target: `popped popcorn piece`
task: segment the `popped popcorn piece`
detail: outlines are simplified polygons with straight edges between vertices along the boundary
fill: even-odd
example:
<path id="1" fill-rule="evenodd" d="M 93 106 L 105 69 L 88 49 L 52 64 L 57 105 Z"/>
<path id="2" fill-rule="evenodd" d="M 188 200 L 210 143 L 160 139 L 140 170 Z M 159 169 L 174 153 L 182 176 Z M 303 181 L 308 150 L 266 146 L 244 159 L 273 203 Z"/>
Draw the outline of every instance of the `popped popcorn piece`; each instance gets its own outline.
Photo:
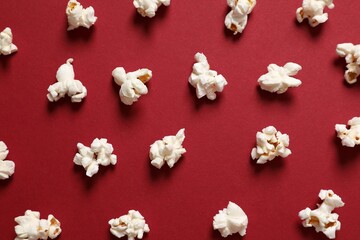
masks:
<path id="1" fill-rule="evenodd" d="M 343 146 L 352 147 L 353 147 L 360 144 L 360 117 L 355 117 L 348 121 L 348 125 L 350 126 L 349 130 L 345 124 L 337 124 L 335 125 L 335 129 L 337 133 L 337 137 L 341 139 L 342 143 Z"/>
<path id="2" fill-rule="evenodd" d="M 12 43 L 13 39 L 13 35 L 11 29 L 8 27 L 7 27 L 1 32 L 0 33 L 0 55 L 8 55 L 12 53 L 17 51 L 18 49 L 16 45 Z"/>
<path id="3" fill-rule="evenodd" d="M 195 54 L 195 59 L 196 63 L 193 66 L 193 70 L 188 80 L 191 85 L 196 88 L 196 94 L 198 98 L 200 98 L 206 95 L 208 99 L 213 100 L 217 98 L 215 92 L 222 92 L 224 88 L 227 83 L 226 79 L 220 74 L 219 76 L 216 71 L 210 70 L 210 66 L 205 55 L 199 52 Z"/>
<path id="4" fill-rule="evenodd" d="M 145 83 L 151 79 L 152 75 L 152 71 L 146 68 L 135 70 L 137 71 L 126 73 L 123 67 L 118 67 L 113 70 L 112 75 L 116 84 L 120 86 L 120 90 L 119 92 L 120 98 L 123 103 L 127 105 L 131 105 L 139 99 L 141 95 L 144 95 L 148 93 L 148 90 Z"/>
<path id="5" fill-rule="evenodd" d="M 112 219 L 108 222 L 111 227 L 110 228 L 110 232 L 115 236 L 119 238 L 126 236 L 128 237 L 128 240 L 134 240 L 135 238 L 142 239 L 144 234 L 144 233 L 148 233 L 150 230 L 148 224 L 147 225 L 144 218 L 140 213 L 140 212 L 133 210 L 129 210 L 127 215 L 120 216 L 119 218 L 113 219 Z"/>
<path id="6" fill-rule="evenodd" d="M 158 140 L 153 143 L 150 147 L 149 157 L 152 165 L 159 169 L 163 166 L 165 161 L 169 167 L 172 168 L 186 150 L 182 145 L 185 138 L 185 133 L 184 135 L 185 128 L 179 130 L 175 136 L 165 136 L 162 140 Z"/>
<path id="7" fill-rule="evenodd" d="M 248 14 L 250 14 L 255 6 L 256 4 L 256 0 L 227 0 L 227 3 L 231 10 L 226 16 L 225 21 L 225 25 L 229 30 L 233 31 L 235 36 L 238 33 L 242 33 L 242 32 L 245 28 L 247 24 L 248 18 Z"/>
<path id="8" fill-rule="evenodd" d="M 219 213 L 214 216 L 213 221 L 213 230 L 217 230 L 221 233 L 222 237 L 226 237 L 235 233 L 238 233 L 242 236 L 246 235 L 246 231 L 248 223 L 248 218 L 244 211 L 236 204 L 230 201 L 229 202 L 227 208 L 223 208 L 225 209 L 219 211 Z"/>
<path id="9" fill-rule="evenodd" d="M 308 18 L 308 21 L 311 26 L 314 27 L 318 25 L 327 21 L 328 19 L 328 13 L 323 12 L 325 7 L 329 7 L 327 8 L 332 9 L 334 8 L 333 0 L 303 0 L 302 7 L 298 8 L 296 12 L 296 17 L 298 22 L 301 23 L 304 19 Z"/>
<path id="10" fill-rule="evenodd" d="M 15 164 L 13 161 L 9 160 L 5 160 L 9 152 L 6 145 L 3 141 L 0 141 L 0 180 L 8 179 L 10 176 L 14 174 L 15 168 Z"/>
<path id="11" fill-rule="evenodd" d="M 47 97 L 49 101 L 53 102 L 58 100 L 63 97 L 67 94 L 71 99 L 72 102 L 81 102 L 83 98 L 87 97 L 87 91 L 86 87 L 82 85 L 82 84 L 79 80 L 75 80 L 75 75 L 74 70 L 72 65 L 73 59 L 69 58 L 65 64 L 61 65 L 57 71 L 56 76 L 57 82 L 49 86 L 48 91 Z"/>
<path id="12" fill-rule="evenodd" d="M 87 7 L 85 10 L 83 7 L 80 3 L 75 0 L 70 0 L 67 5 L 66 12 L 67 17 L 69 26 L 68 26 L 67 30 L 69 31 L 79 27 L 80 26 L 84 27 L 89 28 L 93 25 L 94 25 L 97 19 L 93 7 Z"/>
<path id="13" fill-rule="evenodd" d="M 90 147 L 85 146 L 81 143 L 77 143 L 78 152 L 75 156 L 73 160 L 76 165 L 79 165 L 84 167 L 86 171 L 86 176 L 91 177 L 99 171 L 99 165 L 106 166 L 111 165 L 109 164 L 115 165 L 117 162 L 117 155 L 112 154 L 113 150 L 113 144 L 107 143 L 107 139 L 103 138 L 99 139 L 97 138 L 93 140 L 93 141 Z"/>
<path id="14" fill-rule="evenodd" d="M 23 216 L 16 217 L 15 220 L 18 225 L 14 227 L 16 232 L 17 236 L 14 240 L 19 240 L 23 239 L 27 240 L 46 239 L 50 238 L 51 239 L 58 237 L 61 232 L 60 223 L 52 214 L 48 215 L 48 219 L 40 219 L 40 213 L 36 211 L 27 210 Z"/>
<path id="15" fill-rule="evenodd" d="M 319 205 L 318 203 L 318 208 L 314 210 L 307 208 L 299 212 L 299 216 L 301 219 L 304 227 L 315 227 L 316 232 L 322 232 L 330 239 L 334 239 L 336 234 L 336 230 L 340 230 L 341 224 L 338 220 L 339 215 L 331 212 L 336 208 L 344 206 L 344 203 L 339 196 L 335 194 L 332 190 L 320 190 L 319 197 L 323 202 Z"/>
<path id="16" fill-rule="evenodd" d="M 343 44 L 338 44 L 336 50 L 337 54 L 341 57 L 345 57 L 345 58 L 347 65 L 347 69 L 344 75 L 345 79 L 350 84 L 357 82 L 357 78 L 360 74 L 360 44 L 356 45 L 355 45 L 351 43 L 341 43 Z"/>
<path id="17" fill-rule="evenodd" d="M 289 87 L 296 87 L 300 86 L 302 82 L 296 78 L 290 77 L 295 75 L 302 69 L 301 66 L 295 63 L 290 62 L 281 67 L 275 64 L 270 64 L 267 68 L 269 73 L 264 74 L 258 79 L 261 89 L 271 92 L 275 92 L 279 94 L 286 92 Z"/>
<path id="18" fill-rule="evenodd" d="M 138 13 L 143 17 L 149 17 L 151 18 L 155 16 L 157 10 L 161 5 L 168 6 L 170 5 L 170 0 L 134 0 L 133 3 L 133 4 L 137 10 Z"/>
<path id="19" fill-rule="evenodd" d="M 253 148 L 251 152 L 251 156 L 253 160 L 257 159 L 257 164 L 263 164 L 274 159 L 275 157 L 280 156 L 284 158 L 291 154 L 291 150 L 287 148 L 289 145 L 289 137 L 287 134 L 283 134 L 279 131 L 277 131 L 275 127 L 269 126 L 261 130 L 263 132 L 257 132 L 256 136 L 256 140 L 257 146 Z"/>

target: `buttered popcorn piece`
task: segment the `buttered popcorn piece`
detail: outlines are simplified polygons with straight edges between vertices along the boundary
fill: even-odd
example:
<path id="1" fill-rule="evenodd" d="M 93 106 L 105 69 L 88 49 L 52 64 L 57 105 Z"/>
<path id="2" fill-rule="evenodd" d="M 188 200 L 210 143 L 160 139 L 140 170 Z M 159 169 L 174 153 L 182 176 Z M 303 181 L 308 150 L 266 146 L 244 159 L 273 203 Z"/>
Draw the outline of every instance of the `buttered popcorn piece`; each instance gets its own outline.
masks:
<path id="1" fill-rule="evenodd" d="M 148 93 L 148 89 L 145 84 L 145 83 L 151 79 L 152 75 L 152 71 L 145 68 L 141 69 L 131 72 L 126 73 L 123 67 L 118 67 L 113 70 L 112 75 L 116 84 L 120 86 L 120 90 L 119 92 L 120 98 L 123 103 L 127 105 L 131 105 L 139 99 L 141 95 L 144 95 Z"/>
<path id="2" fill-rule="evenodd" d="M 13 39 L 13 35 L 11 29 L 8 27 L 1 32 L 0 33 L 0 55 L 8 55 L 12 53 L 17 51 L 18 49 L 16 45 L 12 43 Z"/>
<path id="3" fill-rule="evenodd" d="M 3 141 L 0 141 L 0 180 L 8 179 L 10 176 L 14 174 L 15 170 L 15 164 L 13 161 L 9 160 L 5 160 L 9 152 L 6 145 Z"/>
<path id="4" fill-rule="evenodd" d="M 108 222 L 110 226 L 110 232 L 115 236 L 119 238 L 126 236 L 128 237 L 128 240 L 134 240 L 135 238 L 142 239 L 144 234 L 144 233 L 148 233 L 150 230 L 148 224 L 147 225 L 144 218 L 140 213 L 140 212 L 134 210 L 130 210 L 127 215 L 120 216 L 119 218 L 113 219 L 112 219 Z"/>
<path id="5" fill-rule="evenodd" d="M 206 95 L 208 99 L 213 100 L 217 98 L 215 92 L 223 92 L 224 87 L 227 83 L 226 79 L 220 74 L 213 70 L 210 70 L 210 66 L 205 55 L 202 53 L 195 53 L 195 59 L 196 63 L 193 66 L 193 70 L 188 80 L 191 85 L 196 88 L 196 94 L 199 99 Z"/>
<path id="6" fill-rule="evenodd" d="M 290 62 L 281 67 L 275 64 L 271 64 L 267 67 L 268 73 L 263 75 L 257 80 L 260 85 L 261 89 L 271 92 L 275 92 L 279 94 L 286 92 L 289 87 L 296 87 L 300 86 L 302 82 L 298 79 L 291 77 L 298 73 L 302 69 L 301 66 L 295 63 Z"/>
<path id="7" fill-rule="evenodd" d="M 239 233 L 242 237 L 246 234 L 246 230 L 248 225 L 248 218 L 244 211 L 236 204 L 230 201 L 228 204 L 227 208 L 223 208 L 225 209 L 219 211 L 219 213 L 214 216 L 213 221 L 213 230 L 217 230 L 221 233 L 222 237 L 226 237 L 235 233 Z"/>
<path id="8" fill-rule="evenodd" d="M 250 14 L 255 6 L 256 4 L 256 0 L 227 0 L 228 5 L 231 9 L 231 11 L 226 15 L 225 22 L 225 26 L 229 29 L 234 32 L 234 35 L 238 33 L 242 33 L 245 28 L 247 24 L 248 18 L 248 14 Z"/>
<path id="9" fill-rule="evenodd" d="M 302 7 L 298 8 L 296 12 L 296 15 L 297 21 L 301 23 L 303 20 L 307 18 L 310 25 L 313 27 L 325 22 L 328 20 L 328 13 L 324 13 L 324 8 L 327 7 L 330 9 L 334 8 L 333 0 L 303 0 Z"/>
<path id="10" fill-rule="evenodd" d="M 170 0 L 134 0 L 133 3 L 139 14 L 144 17 L 149 17 L 151 18 L 155 16 L 157 10 L 161 5 L 168 6 L 170 5 Z"/>
<path id="11" fill-rule="evenodd" d="M 257 159 L 257 164 L 263 164 L 274 159 L 275 157 L 280 156 L 284 158 L 291 154 L 291 150 L 287 148 L 289 145 L 289 137 L 287 134 L 283 134 L 279 131 L 277 131 L 275 127 L 269 126 L 261 130 L 263 132 L 257 132 L 256 136 L 256 140 L 257 146 L 252 149 L 251 156 L 253 160 Z"/>
<path id="12" fill-rule="evenodd" d="M 318 208 L 314 210 L 307 208 L 299 212 L 299 216 L 301 219 L 304 227 L 314 227 L 317 232 L 322 232 L 330 239 L 335 239 L 337 230 L 340 230 L 341 224 L 338 220 L 339 215 L 331 212 L 336 208 L 344 206 L 344 203 L 341 198 L 337 195 L 331 190 L 321 190 L 319 194 L 320 199 L 324 201 L 319 205 L 318 203 Z"/>
<path id="13" fill-rule="evenodd" d="M 61 232 L 60 223 L 52 214 L 48 215 L 48 219 L 40 219 L 40 213 L 35 211 L 27 210 L 23 216 L 16 217 L 15 220 L 18 225 L 14 227 L 16 232 L 17 236 L 14 240 L 22 240 L 20 239 L 29 240 L 46 239 L 51 238 L 49 239 L 54 239 L 59 236 Z"/>
<path id="14" fill-rule="evenodd" d="M 165 136 L 162 140 L 158 140 L 153 143 L 150 147 L 150 151 L 149 155 L 152 165 L 159 169 L 163 166 L 165 161 L 169 167 L 172 168 L 186 150 L 182 145 L 185 138 L 185 134 L 184 133 L 185 129 L 180 129 L 175 136 Z"/>
<path id="15" fill-rule="evenodd" d="M 93 25 L 94 25 L 97 19 L 94 9 L 90 6 L 85 9 L 83 7 L 80 3 L 75 0 L 70 0 L 68 3 L 66 10 L 66 13 L 68 21 L 68 26 L 69 24 L 67 31 L 72 30 L 81 26 L 84 27 L 89 28 Z"/>
<path id="16" fill-rule="evenodd" d="M 347 65 L 347 69 L 344 75 L 344 77 L 349 84 L 353 84 L 353 83 L 357 82 L 357 78 L 360 74 L 360 44 L 356 45 L 355 45 L 351 43 L 341 43 L 343 44 L 338 44 L 336 50 L 337 54 L 341 57 L 345 57 L 345 58 Z"/>
<path id="17" fill-rule="evenodd" d="M 109 143 L 107 143 L 107 139 L 103 138 L 99 139 L 95 138 L 90 147 L 85 146 L 81 143 L 77 143 L 78 152 L 75 156 L 73 161 L 77 165 L 83 166 L 85 168 L 87 177 L 91 177 L 99 171 L 99 165 L 106 166 L 111 165 L 109 164 L 115 165 L 117 162 L 117 156 L 113 154 L 113 146 Z"/>
<path id="18" fill-rule="evenodd" d="M 335 129 L 337 133 L 337 137 L 341 139 L 342 143 L 343 146 L 352 147 L 353 147 L 360 144 L 360 117 L 355 117 L 348 121 L 348 125 L 350 126 L 349 130 L 345 124 L 337 124 L 335 125 Z"/>

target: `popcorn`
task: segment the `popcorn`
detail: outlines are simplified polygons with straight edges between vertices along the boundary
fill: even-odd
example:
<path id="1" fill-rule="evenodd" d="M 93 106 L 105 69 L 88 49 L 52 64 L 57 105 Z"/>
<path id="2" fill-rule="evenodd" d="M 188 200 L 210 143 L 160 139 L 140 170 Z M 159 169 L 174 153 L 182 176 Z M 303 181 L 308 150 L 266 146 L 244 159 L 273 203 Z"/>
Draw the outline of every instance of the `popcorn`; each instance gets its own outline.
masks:
<path id="1" fill-rule="evenodd" d="M 107 139 L 103 138 L 99 139 L 95 138 L 90 147 L 90 148 L 85 146 L 81 143 L 78 143 L 77 146 L 79 153 L 76 154 L 73 160 L 76 165 L 80 165 L 84 167 L 86 171 L 86 176 L 91 177 L 99 171 L 99 165 L 106 166 L 111 165 L 109 164 L 115 165 L 117 162 L 117 155 L 112 154 L 113 150 L 113 146 L 109 143 L 107 143 Z"/>
<path id="2" fill-rule="evenodd" d="M 232 10 L 226 15 L 225 22 L 225 26 L 229 29 L 234 32 L 234 36 L 238 33 L 242 33 L 242 32 L 245 28 L 247 24 L 248 16 L 252 11 L 256 4 L 256 0 L 227 0 L 228 5 Z"/>
<path id="3" fill-rule="evenodd" d="M 152 71 L 145 68 L 141 69 L 131 72 L 126 73 L 123 67 L 118 67 L 113 70 L 112 75 L 116 84 L 117 84 L 121 87 L 119 92 L 120 98 L 123 103 L 127 105 L 131 105 L 139 99 L 141 95 L 144 95 L 148 93 L 148 90 L 145 83 L 151 79 L 152 75 Z"/>
<path id="4" fill-rule="evenodd" d="M 67 29 L 69 31 L 79 27 L 80 26 L 88 28 L 89 28 L 96 23 L 97 18 L 95 15 L 94 9 L 91 6 L 85 9 L 83 7 L 80 3 L 75 0 L 70 0 L 68 3 L 66 10 L 67 17 L 69 26 Z"/>
<path id="5" fill-rule="evenodd" d="M 159 169 L 164 165 L 165 161 L 169 167 L 172 168 L 186 150 L 182 145 L 185 138 L 184 132 L 185 130 L 184 128 L 179 130 L 175 136 L 165 136 L 162 140 L 158 140 L 153 143 L 150 147 L 150 151 L 149 156 L 151 160 L 151 164 Z"/>
<path id="6" fill-rule="evenodd" d="M 72 65 L 73 59 L 69 58 L 66 63 L 60 66 L 56 74 L 56 78 L 58 82 L 49 86 L 48 91 L 47 97 L 49 101 L 53 102 L 58 100 L 63 97 L 67 94 L 71 99 L 72 102 L 81 102 L 83 98 L 85 98 L 87 94 L 87 89 L 82 84 L 79 80 L 75 80 L 74 70 Z"/>
<path id="7" fill-rule="evenodd" d="M 280 156 L 284 158 L 291 154 L 291 150 L 287 148 L 289 145 L 289 137 L 287 134 L 283 134 L 279 131 L 277 131 L 275 127 L 269 126 L 261 130 L 263 132 L 257 132 L 256 137 L 257 146 L 251 150 L 251 156 L 253 160 L 258 159 L 256 164 L 263 164 L 274 159 L 275 157 Z"/>
<path id="8" fill-rule="evenodd" d="M 206 95 L 208 99 L 213 100 L 217 98 L 215 92 L 222 92 L 224 88 L 227 83 L 226 79 L 220 74 L 219 76 L 216 71 L 210 70 L 210 66 L 205 55 L 202 53 L 195 53 L 195 60 L 198 62 L 193 65 L 193 70 L 189 78 L 189 82 L 192 86 L 196 88 L 196 94 L 198 98 L 200 98 Z"/>
<path id="9" fill-rule="evenodd" d="M 133 240 L 136 238 L 141 239 L 143 238 L 143 234 L 149 232 L 150 230 L 148 224 L 147 225 L 144 218 L 140 213 L 140 212 L 133 210 L 129 210 L 127 215 L 120 216 L 119 218 L 113 219 L 112 219 L 108 222 L 111 227 L 110 228 L 110 232 L 115 236 L 119 238 L 120 238 L 126 235 L 128 238 L 128 240 Z"/>
<path id="10" fill-rule="evenodd" d="M 1 32 L 0 33 L 0 55 L 8 55 L 12 53 L 17 51 L 18 49 L 16 45 L 12 43 L 13 39 L 13 37 L 11 29 L 8 27 Z"/>
<path id="11" fill-rule="evenodd" d="M 48 215 L 48 219 L 40 219 L 40 213 L 35 211 L 27 210 L 24 216 L 15 217 L 15 221 L 19 224 L 15 227 L 15 231 L 18 236 L 14 240 L 19 240 L 23 239 L 27 240 L 46 239 L 50 238 L 51 239 L 58 237 L 61 232 L 60 223 L 52 214 Z"/>
<path id="12" fill-rule="evenodd" d="M 345 146 L 349 147 L 353 147 L 360 144 L 360 117 L 355 117 L 348 121 L 348 125 L 351 127 L 348 130 L 345 124 L 337 124 L 335 125 L 335 129 L 337 133 L 337 137 L 341 139 L 342 141 L 342 145 Z"/>
<path id="13" fill-rule="evenodd" d="M 226 237 L 235 233 L 238 233 L 242 236 L 246 235 L 246 231 L 248 223 L 248 218 L 244 211 L 236 204 L 230 201 L 228 204 L 227 208 L 223 208 L 225 209 L 219 211 L 219 213 L 214 216 L 213 221 L 213 226 L 214 230 L 219 230 L 220 234 L 221 232 L 222 237 Z"/>
<path id="14" fill-rule="evenodd" d="M 345 57 L 345 58 L 347 65 L 347 69 L 344 75 L 345 79 L 350 84 L 357 82 L 357 78 L 360 74 L 360 44 L 356 45 L 354 45 L 351 43 L 341 43 L 343 44 L 338 44 L 336 50 L 337 54 L 341 57 Z"/>
<path id="15" fill-rule="evenodd" d="M 3 141 L 0 141 L 0 180 L 8 179 L 10 176 L 14 174 L 15 168 L 15 164 L 13 161 L 9 160 L 5 160 L 9 152 L 6 145 Z"/>
<path id="16" fill-rule="evenodd" d="M 309 24 L 313 27 L 317 26 L 318 24 L 326 22 L 328 19 L 328 14 L 323 12 L 326 6 L 330 9 L 334 8 L 333 0 L 303 0 L 302 7 L 298 8 L 296 12 L 296 15 L 297 21 L 301 23 L 305 18 L 309 18 L 308 19 Z"/>
<path id="17" fill-rule="evenodd" d="M 304 227 L 315 227 L 316 232 L 322 232 L 330 239 L 334 239 L 337 230 L 340 230 L 341 224 L 338 220 L 339 215 L 331 212 L 336 208 L 344 206 L 344 202 L 342 202 L 341 198 L 337 195 L 331 190 L 320 190 L 319 197 L 323 202 L 319 205 L 318 203 L 318 208 L 314 210 L 307 208 L 299 212 L 299 216 L 303 222 L 302 223 Z"/>
<path id="18" fill-rule="evenodd" d="M 170 0 L 134 0 L 133 3 L 133 4 L 137 10 L 137 11 L 141 16 L 146 17 L 150 17 L 150 18 L 154 17 L 158 8 L 159 7 L 163 4 L 165 6 L 169 6 L 170 4 Z"/>
<path id="19" fill-rule="evenodd" d="M 263 75 L 258 79 L 261 89 L 271 92 L 275 92 L 279 94 L 286 92 L 289 87 L 296 87 L 300 86 L 302 82 L 296 78 L 290 77 L 295 75 L 302 69 L 301 66 L 295 63 L 290 62 L 281 67 L 275 64 L 271 64 L 267 67 L 268 73 Z"/>

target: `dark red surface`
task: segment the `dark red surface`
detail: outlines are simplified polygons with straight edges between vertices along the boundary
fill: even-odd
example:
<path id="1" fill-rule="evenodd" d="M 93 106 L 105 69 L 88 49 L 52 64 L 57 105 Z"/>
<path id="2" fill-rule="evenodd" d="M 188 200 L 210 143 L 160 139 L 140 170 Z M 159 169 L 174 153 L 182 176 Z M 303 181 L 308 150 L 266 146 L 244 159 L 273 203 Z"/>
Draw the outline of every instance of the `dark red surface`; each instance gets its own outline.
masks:
<path id="1" fill-rule="evenodd" d="M 98 19 L 94 27 L 67 32 L 65 9 L 67 1 L 44 1 L 13 0 L 1 2 L 0 28 L 11 27 L 19 52 L 9 56 L 0 56 L 0 139 L 6 143 L 10 151 L 8 158 L 16 162 L 16 171 L 10 180 L 0 181 L 0 240 L 14 239 L 14 217 L 21 215 L 28 209 L 40 211 L 44 219 L 51 212 L 61 221 L 63 232 L 58 239 L 116 239 L 109 234 L 108 220 L 124 214 L 130 209 L 140 210 L 152 230 L 144 239 L 223 239 L 218 232 L 212 230 L 212 217 L 230 201 L 239 204 L 249 216 L 249 225 L 244 239 L 271 239 L 282 240 L 327 239 L 321 234 L 316 234 L 314 229 L 303 229 L 297 214 L 304 207 L 315 207 L 320 189 L 333 189 L 347 205 L 338 210 L 342 227 L 336 239 L 357 239 L 360 195 L 359 190 L 360 148 L 343 148 L 333 129 L 336 123 L 345 123 L 351 118 L 359 115 L 360 82 L 349 87 L 344 81 L 345 61 L 335 54 L 336 44 L 344 42 L 360 43 L 359 1 L 348 0 L 336 1 L 334 10 L 325 9 L 329 14 L 329 21 L 313 30 L 307 23 L 298 24 L 295 19 L 295 11 L 302 1 L 258 1 L 243 34 L 234 37 L 223 25 L 224 17 L 229 10 L 225 0 L 172 1 L 170 8 L 161 7 L 154 19 L 143 18 L 137 14 L 131 0 L 81 1 L 84 6 L 93 6 Z M 229 84 L 214 102 L 196 99 L 194 90 L 187 81 L 192 69 L 194 53 L 205 52 L 212 68 L 225 76 Z M 73 164 L 77 141 L 89 145 L 95 137 L 105 137 L 113 145 L 118 158 L 117 166 L 100 168 L 99 173 L 92 178 L 86 177 L 84 169 Z M 250 159 L 250 152 L 255 143 L 256 132 L 271 124 L 290 137 L 290 148 L 294 154 L 285 159 L 277 159 L 263 166 L 256 165 Z M 112 82 L 111 71 L 119 65 L 130 71 L 145 67 L 153 70 L 153 78 L 148 84 L 150 92 L 129 108 L 121 103 L 118 94 L 119 87 Z M 74 58 L 75 76 L 88 88 L 88 95 L 83 103 L 77 104 L 65 99 L 50 104 L 46 97 L 48 86 L 54 83 L 56 70 L 70 57 Z M 303 83 L 301 87 L 293 89 L 282 95 L 271 94 L 258 89 L 256 81 L 270 63 L 282 65 L 289 61 L 299 63 L 303 68 L 297 76 Z M 150 165 L 148 154 L 150 144 L 166 135 L 174 134 L 184 126 L 186 137 L 184 144 L 187 152 L 173 169 L 163 168 L 158 170 Z M 227 239 L 241 239 L 237 234 Z"/>

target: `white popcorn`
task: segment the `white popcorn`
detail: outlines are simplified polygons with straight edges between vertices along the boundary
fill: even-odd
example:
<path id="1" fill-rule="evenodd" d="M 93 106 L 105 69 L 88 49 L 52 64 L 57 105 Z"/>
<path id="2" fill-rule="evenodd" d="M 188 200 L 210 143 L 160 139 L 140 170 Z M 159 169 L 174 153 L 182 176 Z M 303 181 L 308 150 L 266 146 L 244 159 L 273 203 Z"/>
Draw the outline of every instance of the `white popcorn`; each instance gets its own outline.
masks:
<path id="1" fill-rule="evenodd" d="M 251 152 L 251 156 L 253 160 L 258 159 L 256 164 L 263 164 L 274 159 L 275 157 L 280 156 L 284 158 L 291 154 L 291 150 L 287 148 L 289 145 L 289 137 L 287 134 L 283 134 L 279 131 L 277 131 L 275 127 L 269 126 L 261 130 L 263 132 L 257 132 L 256 136 L 256 140 L 257 146 L 253 148 Z"/>
<path id="2" fill-rule="evenodd" d="M 10 176 L 14 174 L 15 168 L 15 164 L 13 161 L 9 160 L 5 160 L 9 152 L 6 145 L 3 141 L 0 141 L 0 180 L 8 179 Z"/>
<path id="3" fill-rule="evenodd" d="M 226 237 L 235 233 L 239 233 L 243 237 L 246 233 L 246 231 L 248 223 L 248 218 L 244 211 L 236 204 L 230 201 L 229 202 L 227 208 L 224 209 L 219 211 L 219 213 L 214 216 L 213 221 L 213 230 L 217 230 L 221 233 L 222 237 Z"/>
<path id="4" fill-rule="evenodd" d="M 261 89 L 271 92 L 275 92 L 279 94 L 286 92 L 289 87 L 296 87 L 300 86 L 302 82 L 298 79 L 291 77 L 298 73 L 302 69 L 301 66 L 295 63 L 290 62 L 281 67 L 275 64 L 271 64 L 267 67 L 268 73 L 263 75 L 257 80 L 260 85 Z"/>
<path id="5" fill-rule="evenodd" d="M 61 232 L 60 223 L 52 214 L 48 215 L 48 219 L 40 219 L 40 213 L 35 211 L 27 210 L 24 216 L 21 216 L 14 218 L 18 225 L 14 227 L 16 232 L 17 236 L 14 240 L 20 240 L 22 239 L 27 240 L 48 239 L 48 237 L 51 239 L 58 237 Z"/>
<path id="6" fill-rule="evenodd" d="M 147 225 L 144 218 L 140 213 L 140 212 L 133 210 L 129 210 L 127 215 L 120 216 L 119 218 L 113 219 L 112 219 L 108 222 L 111 227 L 110 228 L 110 232 L 115 236 L 119 238 L 126 236 L 128 237 L 128 240 L 134 240 L 135 238 L 142 239 L 144 234 L 150 231 L 148 224 Z"/>
<path id="7" fill-rule="evenodd" d="M 97 19 L 93 7 L 87 7 L 85 10 L 83 7 L 80 3 L 75 0 L 70 0 L 68 3 L 66 10 L 67 17 L 69 25 L 67 31 L 72 30 L 79 27 L 80 26 L 84 27 L 89 28 L 93 25 L 94 25 Z"/>
<path id="8" fill-rule="evenodd" d="M 137 11 L 141 16 L 145 17 L 149 17 L 151 18 L 155 16 L 157 10 L 161 5 L 168 6 L 170 5 L 170 0 L 134 0 L 133 3 L 133 4 L 137 10 Z"/>
<path id="9" fill-rule="evenodd" d="M 224 88 L 227 83 L 226 79 L 220 74 L 219 76 L 216 71 L 210 70 L 210 66 L 205 55 L 202 53 L 195 53 L 195 59 L 196 63 L 193 66 L 193 70 L 188 80 L 191 85 L 196 88 L 196 94 L 198 98 L 200 98 L 206 95 L 208 99 L 213 100 L 217 98 L 215 92 L 222 92 Z"/>
<path id="10" fill-rule="evenodd" d="M 333 0 L 303 0 L 302 7 L 301 7 L 297 9 L 296 14 L 297 21 L 301 23 L 304 19 L 308 18 L 308 20 L 309 24 L 313 27 L 317 26 L 318 24 L 326 22 L 328 19 L 328 13 L 323 13 L 324 9 L 326 6 L 330 9 L 334 8 Z"/>
<path id="11" fill-rule="evenodd" d="M 73 161 L 77 165 L 83 166 L 85 168 L 87 177 L 91 177 L 99 171 L 99 165 L 106 166 L 111 165 L 109 164 L 115 165 L 117 162 L 117 155 L 112 154 L 113 150 L 113 144 L 107 143 L 107 139 L 103 138 L 99 139 L 95 138 L 90 147 L 90 148 L 85 146 L 81 143 L 78 143 L 77 146 L 79 153 L 76 154 Z"/>
<path id="12" fill-rule="evenodd" d="M 301 219 L 304 227 L 315 227 L 316 232 L 322 232 L 330 239 L 334 239 L 336 234 L 336 230 L 340 230 L 341 224 L 338 220 L 339 215 L 331 212 L 336 208 L 344 206 L 344 203 L 339 196 L 335 194 L 332 190 L 321 190 L 319 194 L 320 199 L 324 201 L 319 205 L 318 203 L 318 208 L 314 210 L 307 208 L 299 212 L 299 216 Z"/>
<path id="13" fill-rule="evenodd" d="M 357 82 L 357 78 L 360 74 L 360 44 L 356 45 L 354 45 L 351 43 L 341 43 L 343 44 L 338 44 L 336 50 L 337 54 L 341 57 L 345 57 L 345 58 L 347 65 L 347 69 L 344 75 L 345 79 L 350 84 Z"/>
<path id="14" fill-rule="evenodd" d="M 229 29 L 234 32 L 234 35 L 238 33 L 242 33 L 242 32 L 245 28 L 247 24 L 248 18 L 248 14 L 250 14 L 255 6 L 256 4 L 256 0 L 227 0 L 228 5 L 232 10 L 226 15 L 225 22 L 225 26 Z"/>
<path id="15" fill-rule="evenodd" d="M 0 33 L 0 55 L 8 55 L 12 53 L 17 51 L 18 49 L 16 45 L 12 43 L 13 39 L 13 37 L 11 29 L 8 27 L 1 32 Z"/>
<path id="16" fill-rule="evenodd" d="M 150 147 L 149 157 L 152 165 L 159 169 L 163 166 L 165 161 L 169 167 L 172 168 L 186 150 L 182 145 L 185 138 L 185 133 L 184 135 L 185 128 L 179 130 L 175 136 L 165 136 L 162 140 L 158 140 L 153 143 Z"/>
<path id="17" fill-rule="evenodd" d="M 72 102 L 81 102 L 83 98 L 87 97 L 87 89 L 82 84 L 79 80 L 75 80 L 75 75 L 74 70 L 72 65 L 73 59 L 71 58 L 66 61 L 66 64 L 61 65 L 57 71 L 56 76 L 57 82 L 49 86 L 48 91 L 47 97 L 49 101 L 54 102 L 52 101 L 57 101 L 61 98 L 65 96 L 66 94 L 70 97 Z"/>
<path id="18" fill-rule="evenodd" d="M 137 71 L 126 73 L 123 67 L 118 67 L 113 70 L 112 75 L 116 84 L 118 84 L 120 87 L 119 95 L 122 102 L 127 105 L 131 105 L 139 99 L 141 95 L 144 95 L 148 93 L 148 90 L 145 83 L 151 79 L 152 75 L 152 71 L 146 68 L 135 70 Z"/>
<path id="19" fill-rule="evenodd" d="M 337 137 L 341 139 L 342 143 L 343 146 L 352 147 L 353 147 L 360 144 L 360 117 L 355 117 L 348 121 L 348 125 L 350 126 L 349 130 L 345 124 L 337 124 L 335 125 L 335 129 L 337 133 Z"/>

